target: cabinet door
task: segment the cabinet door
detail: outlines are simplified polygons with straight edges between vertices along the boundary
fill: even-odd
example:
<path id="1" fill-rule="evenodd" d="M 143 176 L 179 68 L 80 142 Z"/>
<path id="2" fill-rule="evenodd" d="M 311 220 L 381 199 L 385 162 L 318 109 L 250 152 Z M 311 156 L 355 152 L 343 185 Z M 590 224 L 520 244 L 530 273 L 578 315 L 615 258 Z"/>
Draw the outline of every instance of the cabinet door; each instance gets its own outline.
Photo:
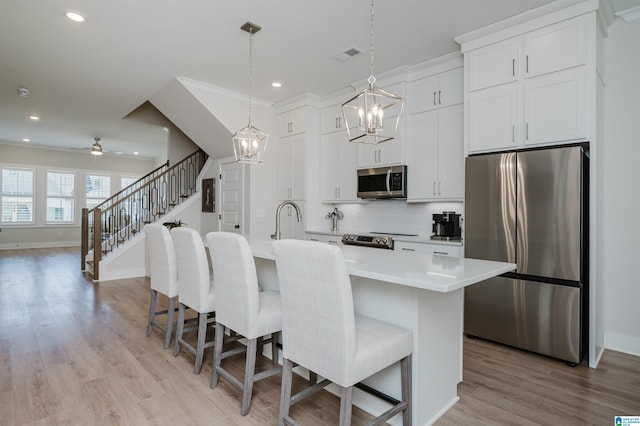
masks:
<path id="1" fill-rule="evenodd" d="M 469 90 L 473 91 L 516 81 L 518 80 L 519 63 L 518 65 L 519 38 L 514 38 L 489 45 L 469 52 Z"/>
<path id="2" fill-rule="evenodd" d="M 469 129 L 468 148 L 469 152 L 474 152 L 517 147 L 519 138 L 518 114 L 519 106 L 519 83 L 513 83 L 469 93 Z"/>
<path id="3" fill-rule="evenodd" d="M 586 64 L 586 16 L 581 16 L 576 18 L 568 20 L 533 31 L 524 36 L 525 66 L 525 78 L 533 77 Z"/>
<path id="4" fill-rule="evenodd" d="M 463 105 L 459 105 L 443 109 L 438 111 L 438 181 L 437 190 L 439 198 L 449 198 L 462 199 L 464 195 L 464 136 Z"/>
<path id="5" fill-rule="evenodd" d="M 460 257 L 461 251 L 461 246 L 456 246 L 441 244 L 418 243 L 401 241 L 394 241 L 394 250 L 404 253 L 409 253 L 413 252 L 429 254 L 433 256 L 439 256 Z"/>
<path id="6" fill-rule="evenodd" d="M 416 200 L 431 199 L 437 197 L 437 167 L 438 151 L 437 147 L 438 143 L 438 115 L 437 111 L 432 111 L 408 116 L 408 138 L 409 152 L 407 172 L 408 188 L 408 200 Z"/>
<path id="7" fill-rule="evenodd" d="M 278 198 L 281 200 L 293 199 L 294 200 L 303 200 L 305 197 L 305 172 L 304 168 L 305 162 L 305 135 L 298 135 L 284 138 L 279 141 L 278 158 L 279 163 L 278 174 Z"/>
<path id="8" fill-rule="evenodd" d="M 358 201 L 357 192 L 357 144 L 349 142 L 345 133 L 340 132 L 333 135 L 337 135 L 338 142 L 337 142 L 340 147 L 341 158 L 340 159 L 340 179 L 338 191 L 339 199 L 342 201 Z"/>
<path id="9" fill-rule="evenodd" d="M 407 98 L 407 114 L 413 114 L 438 108 L 438 99 L 437 95 L 438 89 L 438 78 L 437 75 L 410 82 Z"/>
<path id="10" fill-rule="evenodd" d="M 463 90 L 464 86 L 463 82 L 464 78 L 463 68 L 462 67 L 442 73 L 438 75 L 438 107 L 445 107 L 464 103 L 463 102 L 464 97 Z"/>
<path id="11" fill-rule="evenodd" d="M 396 138 L 386 142 L 378 144 L 366 144 L 362 143 L 358 145 L 357 163 L 358 167 L 372 167 L 401 164 L 404 164 L 404 132 L 402 118 L 397 131 Z M 392 128 L 396 122 L 396 117 L 389 117 L 384 119 L 386 128 Z"/>
<path id="12" fill-rule="evenodd" d="M 304 224 L 304 220 L 298 221 L 296 213 L 293 207 L 287 204 L 282 210 L 280 215 L 281 235 L 281 239 L 298 239 L 303 240 L 305 239 Z M 302 218 L 304 218 L 304 203 L 299 202 L 296 203 L 299 207 Z"/>
<path id="13" fill-rule="evenodd" d="M 321 132 L 324 134 L 335 132 L 343 130 L 346 130 L 343 114 L 342 113 L 341 104 L 338 104 L 322 109 L 321 114 Z"/>
<path id="14" fill-rule="evenodd" d="M 341 175 L 341 150 L 340 143 L 356 145 L 347 140 L 345 135 L 341 132 L 323 135 L 321 139 L 320 156 L 320 196 L 322 201 L 329 202 L 333 202 L 339 199 L 339 190 Z"/>
<path id="15" fill-rule="evenodd" d="M 278 133 L 279 137 L 286 137 L 305 132 L 306 130 L 306 107 L 301 107 L 296 109 L 283 113 L 278 116 Z"/>
<path id="16" fill-rule="evenodd" d="M 550 74 L 525 81 L 525 108 L 524 112 L 525 120 L 525 144 L 537 144 L 582 139 L 586 138 L 586 117 L 587 113 L 586 90 L 586 79 L 583 69 L 571 69 L 564 71 Z"/>

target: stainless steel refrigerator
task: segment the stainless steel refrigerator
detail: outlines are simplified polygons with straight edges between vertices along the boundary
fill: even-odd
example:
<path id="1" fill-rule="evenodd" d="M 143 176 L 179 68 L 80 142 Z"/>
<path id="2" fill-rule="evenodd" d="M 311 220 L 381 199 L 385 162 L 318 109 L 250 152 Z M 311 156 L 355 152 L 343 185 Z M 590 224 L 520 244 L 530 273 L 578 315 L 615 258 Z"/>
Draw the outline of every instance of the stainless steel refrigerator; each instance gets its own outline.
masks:
<path id="1" fill-rule="evenodd" d="M 465 288 L 464 330 L 467 335 L 479 337 L 561 359 L 573 364 L 581 363 L 587 346 L 588 324 L 588 156 L 586 145 L 469 156 L 466 160 L 465 189 L 465 257 L 517 263 L 517 270 Z"/>

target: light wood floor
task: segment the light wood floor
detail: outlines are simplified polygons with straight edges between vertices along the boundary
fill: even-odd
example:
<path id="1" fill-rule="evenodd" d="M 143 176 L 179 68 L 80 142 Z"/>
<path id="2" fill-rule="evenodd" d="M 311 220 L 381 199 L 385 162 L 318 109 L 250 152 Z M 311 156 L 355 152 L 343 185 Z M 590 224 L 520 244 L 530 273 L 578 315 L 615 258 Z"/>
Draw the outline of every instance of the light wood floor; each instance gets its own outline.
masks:
<path id="1" fill-rule="evenodd" d="M 148 280 L 142 278 L 95 283 L 79 271 L 79 249 L 0 250 L 0 425 L 103 424 L 277 425 L 280 377 L 276 376 L 256 384 L 250 414 L 246 417 L 239 416 L 241 393 L 223 380 L 215 391 L 208 388 L 212 353 L 207 352 L 203 372 L 197 376 L 192 373 L 193 357 L 184 351 L 177 357 L 162 348 L 162 337 L 156 329 L 150 338 L 145 337 L 149 292 Z M 438 421 L 438 425 L 517 424 L 573 425 L 578 424 L 609 425 L 615 415 L 640 415 L 640 358 L 610 351 L 606 352 L 597 370 L 589 369 L 586 363 L 573 369 L 558 361 L 481 341 L 464 339 L 464 382 L 459 385 L 460 402 Z M 292 415 L 306 425 L 337 424 L 339 400 L 324 392 L 293 406 Z M 370 416 L 354 408 L 354 425 L 363 424 Z M 243 360 L 231 359 L 240 377 Z M 294 386 L 306 386 L 299 377 Z M 260 364 L 265 367 L 271 363 L 263 358 Z"/>

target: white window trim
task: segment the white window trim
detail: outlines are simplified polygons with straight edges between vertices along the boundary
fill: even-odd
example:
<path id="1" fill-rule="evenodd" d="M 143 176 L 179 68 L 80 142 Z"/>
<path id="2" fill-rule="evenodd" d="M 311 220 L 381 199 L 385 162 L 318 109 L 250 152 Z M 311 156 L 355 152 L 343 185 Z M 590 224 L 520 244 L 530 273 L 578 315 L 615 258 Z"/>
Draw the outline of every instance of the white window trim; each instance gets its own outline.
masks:
<path id="1" fill-rule="evenodd" d="M 48 226 L 71 225 L 75 225 L 77 222 L 76 206 L 78 201 L 77 192 L 77 173 L 71 170 L 53 169 L 46 169 L 45 178 L 44 202 L 45 204 L 44 220 L 44 224 Z M 74 218 L 70 221 L 51 221 L 47 220 L 47 214 L 46 210 L 48 206 L 48 200 L 50 197 L 48 193 L 48 173 L 62 173 L 71 174 L 73 177 L 73 181 L 74 185 L 73 192 L 74 195 L 71 197 L 57 196 L 51 196 L 51 198 L 73 199 L 72 218 Z"/>
<path id="2" fill-rule="evenodd" d="M 36 191 L 37 169 L 33 167 L 7 164 L 2 164 L 0 167 L 0 225 L 3 227 L 9 228 L 30 227 L 36 224 L 37 199 L 36 195 Z M 2 189 L 3 170 L 17 170 L 32 171 L 32 193 L 31 197 L 32 203 L 32 208 L 31 221 L 27 222 L 6 222 L 2 221 L 1 211 L 3 194 Z"/>

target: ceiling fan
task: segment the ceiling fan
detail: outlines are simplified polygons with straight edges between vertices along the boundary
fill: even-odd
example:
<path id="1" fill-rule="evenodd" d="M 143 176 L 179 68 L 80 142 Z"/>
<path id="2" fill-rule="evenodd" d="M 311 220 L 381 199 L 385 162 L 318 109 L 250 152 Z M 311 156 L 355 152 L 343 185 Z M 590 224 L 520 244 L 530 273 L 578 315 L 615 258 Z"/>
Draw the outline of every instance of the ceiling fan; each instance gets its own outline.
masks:
<path id="1" fill-rule="evenodd" d="M 100 143 L 101 138 L 95 136 L 94 141 L 95 141 L 91 147 L 87 147 L 79 148 L 75 147 L 71 149 L 82 150 L 89 150 L 92 155 L 99 156 L 103 154 L 104 153 L 109 153 L 113 152 L 106 149 L 104 149 Z"/>

